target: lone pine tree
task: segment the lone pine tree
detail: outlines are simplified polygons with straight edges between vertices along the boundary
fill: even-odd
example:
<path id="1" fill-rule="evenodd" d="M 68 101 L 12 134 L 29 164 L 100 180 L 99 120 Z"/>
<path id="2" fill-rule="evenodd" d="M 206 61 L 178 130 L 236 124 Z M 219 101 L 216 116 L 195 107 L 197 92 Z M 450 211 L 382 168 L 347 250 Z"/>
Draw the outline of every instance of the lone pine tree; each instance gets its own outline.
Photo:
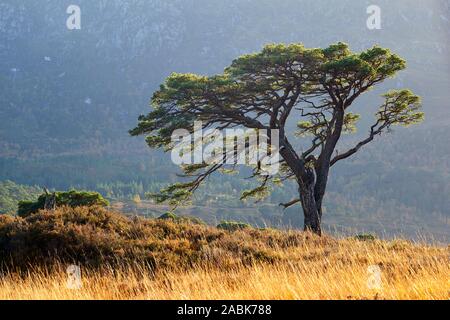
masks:
<path id="1" fill-rule="evenodd" d="M 406 126 L 421 122 L 424 116 L 421 110 L 420 98 L 407 89 L 389 91 L 383 95 L 383 102 L 376 113 L 374 123 L 368 129 L 368 136 L 344 152 L 337 152 L 336 147 L 342 135 L 354 131 L 360 116 L 350 110 L 356 99 L 376 85 L 394 76 L 407 65 L 405 61 L 387 49 L 376 46 L 360 53 L 353 53 L 345 43 L 337 43 L 325 48 L 306 48 L 301 44 L 272 44 L 265 46 L 261 52 L 244 55 L 235 59 L 223 74 L 212 76 L 172 73 L 152 96 L 153 109 L 147 116 L 140 116 L 138 126 L 129 132 L 133 135 L 147 135 L 146 141 L 150 147 L 172 150 L 174 146 L 170 136 L 175 129 L 186 129 L 193 133 L 195 120 L 202 121 L 203 128 L 251 128 L 259 130 L 279 130 L 280 171 L 271 175 L 262 175 L 259 166 L 254 166 L 252 176 L 260 182 L 255 189 L 244 192 L 243 198 L 267 194 L 271 186 L 292 179 L 298 184 L 298 198 L 282 204 L 285 208 L 300 202 L 303 210 L 305 229 L 321 235 L 322 205 L 330 170 L 336 163 L 353 155 L 377 136 L 387 131 L 394 125 Z M 158 201 L 185 201 L 204 182 L 207 177 L 217 171 L 228 172 L 222 163 L 182 165 L 185 175 L 191 180 L 172 185 L 155 195 Z M 292 137 L 307 139 L 308 145 L 303 148 L 293 146 Z M 286 124 L 293 119 L 297 122 L 297 129 L 287 131 Z"/>

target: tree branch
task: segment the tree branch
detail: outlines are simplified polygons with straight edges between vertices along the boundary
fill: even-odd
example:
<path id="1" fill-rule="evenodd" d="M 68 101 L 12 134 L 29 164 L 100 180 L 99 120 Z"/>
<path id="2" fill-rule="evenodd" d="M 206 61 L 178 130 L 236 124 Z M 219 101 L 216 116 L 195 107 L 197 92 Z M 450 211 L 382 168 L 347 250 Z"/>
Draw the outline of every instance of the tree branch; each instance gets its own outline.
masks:
<path id="1" fill-rule="evenodd" d="M 376 129 L 375 129 L 378 124 L 379 124 L 380 120 L 378 120 L 371 128 L 369 137 L 361 141 L 354 147 L 343 153 L 336 156 L 331 160 L 330 165 L 331 166 L 332 166 L 337 162 L 341 160 L 345 159 L 351 156 L 357 152 L 362 147 L 372 141 L 377 134 L 381 134 L 383 129 L 388 126 L 387 122 L 383 124 L 383 125 Z"/>
<path id="2" fill-rule="evenodd" d="M 292 206 L 301 201 L 300 199 L 294 199 L 286 203 L 281 203 L 278 205 L 283 207 L 283 209 L 287 209 L 287 208 Z"/>

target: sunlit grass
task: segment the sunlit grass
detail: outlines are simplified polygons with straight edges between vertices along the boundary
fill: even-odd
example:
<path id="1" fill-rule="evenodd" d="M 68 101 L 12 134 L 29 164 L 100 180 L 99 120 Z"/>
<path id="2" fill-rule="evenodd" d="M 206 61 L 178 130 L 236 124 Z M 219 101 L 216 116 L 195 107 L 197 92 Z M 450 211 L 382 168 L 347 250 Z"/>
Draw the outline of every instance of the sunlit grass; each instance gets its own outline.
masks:
<path id="1" fill-rule="evenodd" d="M 314 236 L 304 236 L 304 241 L 294 246 L 265 248 L 258 244 L 260 250 L 267 249 L 277 253 L 276 261 L 226 264 L 228 253 L 204 247 L 205 259 L 198 265 L 182 266 L 166 269 L 157 269 L 153 272 L 142 266 L 105 267 L 101 270 L 86 270 L 81 265 L 83 287 L 77 290 L 69 289 L 67 283 L 66 266 L 61 264 L 52 270 L 38 268 L 19 275 L 14 272 L 6 272 L 0 279 L 0 299 L 7 299 L 449 299 L 449 248 L 411 243 L 399 240 L 389 241 L 359 241 L 352 239 L 318 241 Z M 378 288 L 368 286 L 368 268 L 372 265 L 378 265 L 381 271 L 381 282 Z M 246 231 L 240 231 L 234 235 L 239 238 Z"/>

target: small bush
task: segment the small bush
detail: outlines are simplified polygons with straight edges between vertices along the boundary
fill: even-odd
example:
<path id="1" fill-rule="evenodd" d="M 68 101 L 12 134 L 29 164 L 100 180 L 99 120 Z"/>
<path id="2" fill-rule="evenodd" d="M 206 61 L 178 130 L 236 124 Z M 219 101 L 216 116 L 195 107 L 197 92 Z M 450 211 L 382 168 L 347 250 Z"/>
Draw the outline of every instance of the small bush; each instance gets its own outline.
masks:
<path id="1" fill-rule="evenodd" d="M 251 227 L 249 224 L 245 223 L 230 221 L 224 221 L 217 225 L 218 230 L 219 229 L 220 229 L 228 231 L 233 231 L 245 229 Z"/>
<path id="2" fill-rule="evenodd" d="M 109 204 L 107 200 L 103 198 L 103 196 L 96 192 L 79 191 L 75 190 L 71 190 L 67 192 L 55 192 L 56 200 L 56 206 L 60 207 L 61 206 L 77 207 L 86 206 L 108 206 Z M 18 205 L 19 206 L 18 213 L 19 217 L 26 217 L 32 214 L 36 213 L 40 210 L 44 208 L 46 197 L 49 195 L 43 194 L 39 196 L 38 201 L 20 201 Z"/>
<path id="3" fill-rule="evenodd" d="M 200 225 L 205 225 L 204 221 L 197 217 L 189 216 L 179 216 L 172 212 L 167 212 L 158 217 L 159 220 L 167 220 L 180 223 L 188 223 Z"/>
<path id="4" fill-rule="evenodd" d="M 206 225 L 206 223 L 201 219 L 197 217 L 193 216 L 182 216 L 181 219 L 182 222 L 187 223 L 198 225 Z"/>
<path id="5" fill-rule="evenodd" d="M 355 239 L 362 241 L 372 241 L 376 240 L 376 236 L 372 234 L 359 234 L 355 236 Z"/>
<path id="6" fill-rule="evenodd" d="M 163 214 L 157 219 L 164 220 L 170 220 L 175 221 L 179 220 L 179 217 L 177 215 L 172 212 L 167 212 Z"/>

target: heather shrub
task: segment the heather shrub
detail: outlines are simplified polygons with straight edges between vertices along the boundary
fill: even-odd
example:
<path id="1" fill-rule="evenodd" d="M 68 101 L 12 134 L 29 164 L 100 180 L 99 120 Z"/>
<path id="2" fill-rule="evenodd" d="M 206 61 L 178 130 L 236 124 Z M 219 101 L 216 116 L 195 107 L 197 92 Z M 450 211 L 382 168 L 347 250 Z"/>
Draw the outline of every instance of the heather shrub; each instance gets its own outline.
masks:
<path id="1" fill-rule="evenodd" d="M 231 233 L 224 230 L 193 222 L 187 218 L 183 219 L 152 219 L 133 217 L 110 211 L 101 206 L 79 207 L 62 206 L 52 210 L 41 210 L 25 217 L 0 215 L 0 267 L 26 269 L 31 265 L 77 264 L 95 268 L 114 266 L 133 265 L 147 266 L 153 270 L 172 268 L 194 268 L 200 265 L 219 265 L 223 268 L 258 262 L 273 262 L 279 260 L 276 250 L 292 242 L 293 233 L 287 234 L 280 231 L 270 230 L 265 231 L 238 224 L 229 224 L 235 232 Z M 302 237 L 302 233 L 297 232 L 298 237 Z"/>
<path id="2" fill-rule="evenodd" d="M 229 231 L 234 231 L 248 228 L 252 227 L 249 224 L 245 223 L 230 221 L 222 221 L 221 223 L 217 225 L 217 228 Z"/>
<path id="3" fill-rule="evenodd" d="M 184 223 L 189 223 L 202 225 L 206 224 L 200 218 L 192 216 L 179 216 L 172 212 L 167 212 L 158 217 L 158 219 L 163 220 L 167 220 L 175 222 Z"/>

